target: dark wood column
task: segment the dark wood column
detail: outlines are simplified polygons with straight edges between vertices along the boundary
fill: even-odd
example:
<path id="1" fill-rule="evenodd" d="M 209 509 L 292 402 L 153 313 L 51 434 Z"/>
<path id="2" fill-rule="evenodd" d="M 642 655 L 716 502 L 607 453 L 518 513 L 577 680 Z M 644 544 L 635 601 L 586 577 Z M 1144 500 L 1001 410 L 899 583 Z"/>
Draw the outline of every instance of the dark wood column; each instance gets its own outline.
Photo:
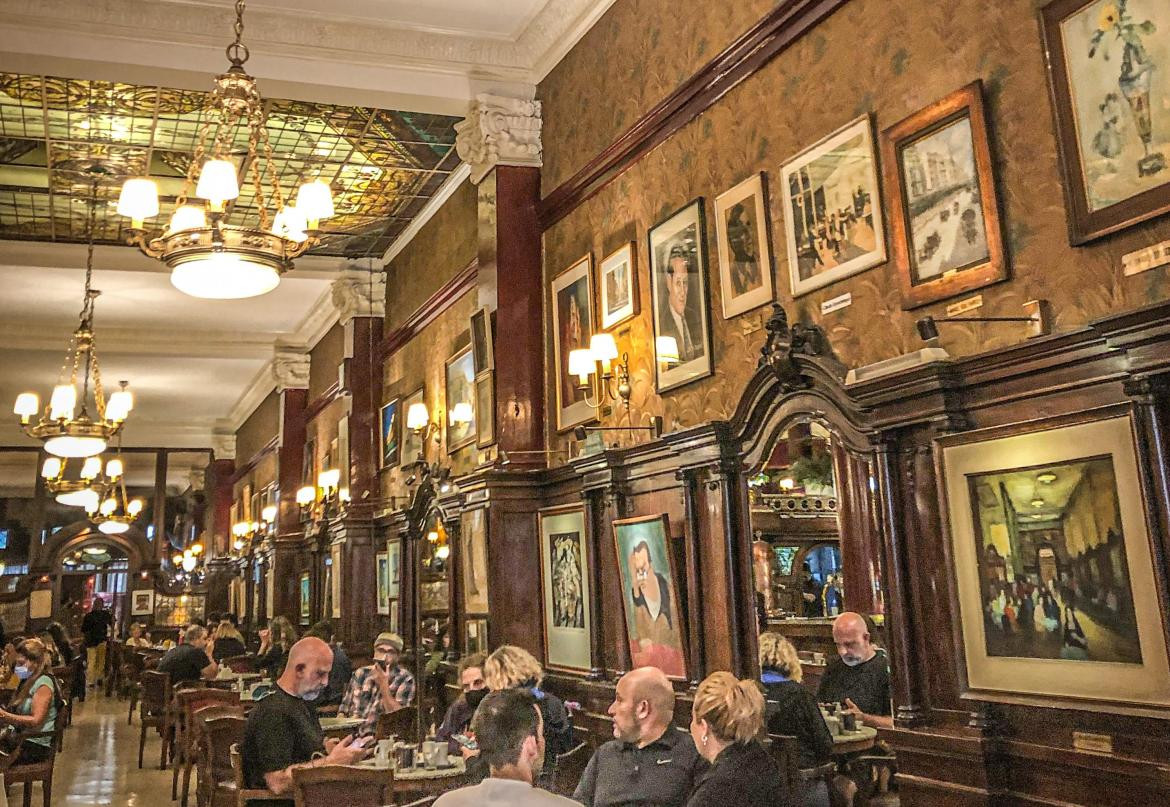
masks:
<path id="1" fill-rule="evenodd" d="M 590 610 L 590 647 L 592 663 L 588 676 L 588 680 L 601 681 L 606 677 L 603 613 L 602 574 L 602 564 L 607 555 L 603 554 L 602 537 L 605 526 L 606 505 L 603 488 L 588 488 L 582 491 L 582 498 L 584 502 L 588 552 L 587 554 L 590 598 L 587 606 Z"/>
<path id="2" fill-rule="evenodd" d="M 155 480 L 153 498 L 154 503 L 153 518 L 154 536 L 153 540 L 155 563 L 160 565 L 168 550 L 169 544 L 166 533 L 166 485 L 168 461 L 168 454 L 164 451 L 158 451 L 155 455 Z"/>

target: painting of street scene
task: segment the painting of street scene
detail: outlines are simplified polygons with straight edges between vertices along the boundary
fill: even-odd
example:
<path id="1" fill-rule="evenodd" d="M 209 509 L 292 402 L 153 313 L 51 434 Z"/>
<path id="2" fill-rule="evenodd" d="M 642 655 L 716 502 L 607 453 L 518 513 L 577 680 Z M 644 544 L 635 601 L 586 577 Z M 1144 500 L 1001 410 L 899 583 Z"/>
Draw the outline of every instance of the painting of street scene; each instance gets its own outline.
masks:
<path id="1" fill-rule="evenodd" d="M 1126 554 L 1113 459 L 1107 455 L 1044 466 L 969 476 L 987 651 L 989 656 L 1141 664 L 1142 660 L 1129 567 Z"/>
<path id="2" fill-rule="evenodd" d="M 912 281 L 916 284 L 936 279 L 948 273 L 982 265 L 990 259 L 984 215 L 976 166 L 970 117 L 964 116 L 906 145 L 900 152 L 900 163 L 910 232 Z"/>

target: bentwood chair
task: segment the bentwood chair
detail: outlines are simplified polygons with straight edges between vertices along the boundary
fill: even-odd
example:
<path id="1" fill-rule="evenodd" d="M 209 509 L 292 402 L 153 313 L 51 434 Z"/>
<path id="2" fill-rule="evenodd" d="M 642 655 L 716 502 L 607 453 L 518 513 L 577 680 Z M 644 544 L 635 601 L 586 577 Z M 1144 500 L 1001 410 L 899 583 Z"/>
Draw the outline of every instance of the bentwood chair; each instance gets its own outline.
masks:
<path id="1" fill-rule="evenodd" d="M 276 796 L 266 789 L 250 788 L 246 787 L 241 756 L 238 743 L 231 745 L 229 752 L 232 770 L 236 787 L 236 807 L 249 807 L 249 802 L 287 800 L 286 796 Z M 346 804 L 344 800 L 337 804 Z"/>
<path id="2" fill-rule="evenodd" d="M 140 695 L 140 677 L 145 668 L 146 656 L 138 652 L 126 652 L 123 656 L 123 662 L 119 676 L 119 685 L 118 692 L 119 696 L 127 696 L 129 700 L 128 719 L 128 725 L 132 725 L 132 720 Z"/>
<path id="3" fill-rule="evenodd" d="M 836 764 L 830 761 L 812 768 L 799 768 L 800 746 L 797 736 L 770 734 L 768 736 L 771 753 L 785 781 L 788 790 L 798 804 L 808 791 L 813 790 L 823 783 L 827 796 L 832 800 L 834 791 L 833 780 L 836 774 Z"/>
<path id="4" fill-rule="evenodd" d="M 572 749 L 556 756 L 557 762 L 553 779 L 553 791 L 567 797 L 571 797 L 575 790 L 593 753 L 592 749 L 587 744 L 582 742 Z"/>
<path id="5" fill-rule="evenodd" d="M 389 768 L 380 769 L 352 766 L 331 766 L 311 768 L 294 768 L 292 772 L 293 792 L 295 807 L 335 807 L 341 803 L 349 807 L 380 807 L 394 803 L 393 769 Z"/>
<path id="6" fill-rule="evenodd" d="M 169 674 L 146 669 L 140 676 L 141 685 L 140 708 L 140 738 L 138 760 L 138 767 L 143 768 L 143 754 L 148 726 L 158 730 L 161 740 L 159 770 L 166 770 L 168 741 L 170 733 L 170 714 L 169 699 L 171 687 Z"/>
<path id="7" fill-rule="evenodd" d="M 235 807 L 237 786 L 232 768 L 230 750 L 232 746 L 243 743 L 246 720 L 242 715 L 232 714 L 211 716 L 211 712 L 218 712 L 222 707 L 208 707 L 196 713 L 197 725 L 201 725 L 198 752 L 197 804 L 201 807 Z"/>
<path id="8" fill-rule="evenodd" d="M 248 654 L 229 657 L 224 659 L 222 664 L 235 673 L 254 673 L 258 672 L 256 657 Z"/>
<path id="9" fill-rule="evenodd" d="M 380 715 L 376 728 L 376 739 L 381 740 L 396 736 L 405 743 L 418 743 L 416 724 L 417 706 L 408 706 L 396 711 Z"/>
<path id="10" fill-rule="evenodd" d="M 206 794 L 209 772 L 206 756 L 208 739 L 206 733 L 207 721 L 228 717 L 244 718 L 242 705 L 229 703 L 205 706 L 194 710 L 188 719 L 187 742 L 188 754 L 183 763 L 181 792 L 183 805 L 187 804 L 192 770 L 197 773 L 196 803 L 203 806 L 207 803 Z M 230 761 L 225 750 L 223 757 L 225 761 L 224 770 L 230 771 Z"/>
<path id="11" fill-rule="evenodd" d="M 64 726 L 58 718 L 53 732 L 19 733 L 18 738 L 20 743 L 34 739 L 45 739 L 49 741 L 50 754 L 45 760 L 34 762 L 26 762 L 21 760 L 22 754 L 19 750 L 10 755 L 0 766 L 3 777 L 3 787 L 23 783 L 23 807 L 31 807 L 32 783 L 41 782 L 44 807 L 50 807 L 52 795 L 52 784 L 55 762 Z"/>
<path id="12" fill-rule="evenodd" d="M 195 761 L 197 736 L 194 713 L 205 708 L 215 706 L 228 707 L 229 711 L 243 715 L 238 692 L 209 688 L 179 689 L 174 695 L 173 708 L 175 716 L 175 750 L 173 762 L 172 789 L 172 799 L 178 798 L 178 786 L 181 772 L 183 786 L 181 802 L 182 807 L 187 807 L 191 771 Z"/>

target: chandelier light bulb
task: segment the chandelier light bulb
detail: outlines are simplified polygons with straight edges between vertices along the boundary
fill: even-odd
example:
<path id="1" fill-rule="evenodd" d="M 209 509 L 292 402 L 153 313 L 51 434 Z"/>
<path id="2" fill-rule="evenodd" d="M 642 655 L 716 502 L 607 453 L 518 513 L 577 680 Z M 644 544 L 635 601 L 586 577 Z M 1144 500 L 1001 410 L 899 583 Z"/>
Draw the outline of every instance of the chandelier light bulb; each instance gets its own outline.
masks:
<path id="1" fill-rule="evenodd" d="M 111 394 L 106 404 L 105 415 L 108 420 L 117 423 L 124 421 L 133 408 L 133 394 L 128 390 L 124 388 Z"/>
<path id="2" fill-rule="evenodd" d="M 126 509 L 127 514 L 132 517 L 137 517 L 141 512 L 143 508 L 143 503 L 141 499 L 134 499 L 129 502 Z"/>
<path id="3" fill-rule="evenodd" d="M 207 224 L 204 208 L 193 205 L 184 205 L 177 208 L 172 215 L 168 226 L 167 233 L 172 233 L 205 228 Z"/>
<path id="4" fill-rule="evenodd" d="M 225 202 L 236 198 L 240 195 L 236 172 L 236 166 L 230 161 L 218 159 L 213 159 L 205 162 L 202 167 L 196 187 L 195 196 L 208 200 L 213 211 L 221 210 Z"/>
<path id="5" fill-rule="evenodd" d="M 54 386 L 50 402 L 50 420 L 73 420 L 77 399 L 77 392 L 75 387 L 72 383 Z"/>
<path id="6" fill-rule="evenodd" d="M 305 231 L 307 227 L 307 221 L 304 214 L 295 207 L 287 205 L 279 210 L 273 220 L 272 232 L 279 236 L 295 243 L 302 243 L 308 239 L 308 235 Z"/>
<path id="7" fill-rule="evenodd" d="M 100 456 L 92 456 L 85 459 L 80 473 L 80 477 L 85 480 L 91 480 L 97 477 L 101 473 L 102 463 Z"/>
<path id="8" fill-rule="evenodd" d="M 204 549 L 202 543 L 196 542 L 190 546 L 190 551 L 192 555 L 197 556 L 203 553 Z"/>
<path id="9" fill-rule="evenodd" d="M 32 417 L 36 415 L 40 408 L 38 396 L 34 393 L 26 392 L 18 395 L 14 407 L 14 414 L 20 416 L 22 424 L 27 424 Z"/>
<path id="10" fill-rule="evenodd" d="M 189 572 L 194 570 L 198 562 L 194 556 L 183 557 L 181 564 L 184 571 Z"/>
<path id="11" fill-rule="evenodd" d="M 245 547 L 245 543 L 242 539 L 238 538 L 233 542 L 233 547 L 235 551 L 240 552 Z"/>
<path id="12" fill-rule="evenodd" d="M 86 496 L 82 504 L 87 514 L 92 517 L 99 510 L 99 500 L 100 498 L 96 492 L 89 490 L 90 491 L 85 491 L 91 495 Z"/>
<path id="13" fill-rule="evenodd" d="M 203 256 L 177 265 L 172 272 L 171 282 L 180 291 L 191 296 L 207 299 L 239 299 L 262 295 L 274 289 L 279 283 L 279 273 L 272 267 L 252 262 L 233 253 L 211 252 Z"/>
<path id="14" fill-rule="evenodd" d="M 144 220 L 158 215 L 159 211 L 158 189 L 155 182 L 147 178 L 132 178 L 125 181 L 121 190 L 117 206 L 117 214 L 131 218 L 133 229 L 142 229 Z"/>
<path id="15" fill-rule="evenodd" d="M 437 558 L 441 560 L 445 560 L 449 557 L 450 553 L 450 547 L 447 545 L 443 545 L 438 547 L 435 554 Z"/>
<path id="16" fill-rule="evenodd" d="M 114 498 L 107 498 L 102 503 L 100 507 L 100 514 L 105 517 L 108 517 L 116 511 L 117 503 Z"/>
<path id="17" fill-rule="evenodd" d="M 105 470 L 106 475 L 110 480 L 115 480 L 121 477 L 124 471 L 123 463 L 121 459 L 116 458 L 110 460 L 106 463 Z"/>
<path id="18" fill-rule="evenodd" d="M 57 457 L 49 457 L 43 463 L 41 472 L 41 476 L 46 479 L 55 479 L 60 476 L 63 468 L 63 464 L 61 459 Z"/>
<path id="19" fill-rule="evenodd" d="M 296 209 L 307 219 L 307 229 L 316 231 L 319 227 L 319 221 L 334 216 L 335 212 L 330 188 L 328 184 L 322 180 L 318 179 L 301 185 L 298 189 L 295 204 Z"/>

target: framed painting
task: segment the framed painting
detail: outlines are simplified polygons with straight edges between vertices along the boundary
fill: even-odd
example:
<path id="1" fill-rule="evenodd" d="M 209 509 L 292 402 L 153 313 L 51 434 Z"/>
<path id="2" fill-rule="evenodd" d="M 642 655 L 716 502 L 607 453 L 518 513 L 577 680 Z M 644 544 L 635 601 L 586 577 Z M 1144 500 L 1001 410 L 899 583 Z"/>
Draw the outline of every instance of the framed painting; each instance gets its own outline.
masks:
<path id="1" fill-rule="evenodd" d="M 852 121 L 781 165 L 781 182 L 785 197 L 785 230 L 789 273 L 793 296 L 797 297 L 874 267 L 887 259 L 874 140 L 870 117 L 866 115 Z"/>
<path id="2" fill-rule="evenodd" d="M 472 315 L 470 322 L 470 329 L 475 371 L 477 375 L 483 372 L 494 368 L 494 360 L 490 310 L 486 307 L 482 307 Z"/>
<path id="3" fill-rule="evenodd" d="M 396 398 L 380 407 L 381 461 L 380 468 L 392 468 L 398 466 L 400 459 L 400 429 L 400 399 Z"/>
<path id="4" fill-rule="evenodd" d="M 588 671 L 592 664 L 590 645 L 590 596 L 584 508 L 573 504 L 567 507 L 550 508 L 539 511 L 543 616 L 547 668 L 573 671 Z"/>
<path id="5" fill-rule="evenodd" d="M 554 356 L 554 382 L 556 390 L 558 432 L 594 419 L 596 411 L 586 401 L 586 392 L 578 388 L 576 378 L 569 373 L 569 358 L 571 351 L 588 348 L 593 334 L 593 321 L 591 275 L 592 256 L 587 254 L 552 280 L 552 297 Z"/>
<path id="6" fill-rule="evenodd" d="M 388 614 L 390 601 L 389 588 L 389 557 L 387 552 L 376 553 L 376 606 L 378 614 Z"/>
<path id="7" fill-rule="evenodd" d="M 447 414 L 445 420 L 447 439 L 447 453 L 451 454 L 466 446 L 471 445 L 476 440 L 476 426 L 474 392 L 474 359 L 471 347 L 467 346 L 446 361 L 446 396 Z"/>
<path id="8" fill-rule="evenodd" d="M 610 254 L 601 261 L 598 274 L 599 280 L 600 322 L 602 330 L 607 330 L 634 316 L 638 311 L 637 272 L 634 242 L 629 242 Z"/>
<path id="9" fill-rule="evenodd" d="M 699 197 L 651 228 L 648 235 L 651 277 L 652 320 L 655 339 L 656 390 L 661 393 L 676 388 L 713 374 L 713 364 L 707 283 L 707 262 L 703 200 Z"/>
<path id="10" fill-rule="evenodd" d="M 728 319 L 771 302 L 774 296 L 773 285 L 773 274 L 765 175 L 761 172 L 749 177 L 715 198 L 716 237 L 720 266 L 720 282 L 723 317 Z"/>
<path id="11" fill-rule="evenodd" d="M 133 592 L 131 604 L 131 616 L 142 616 L 153 615 L 154 611 L 154 590 L 137 590 Z"/>
<path id="12" fill-rule="evenodd" d="M 475 380 L 475 407 L 477 426 L 477 447 L 482 448 L 490 446 L 495 443 L 495 409 L 494 386 L 494 373 L 491 369 L 479 374 Z"/>
<path id="13" fill-rule="evenodd" d="M 669 543 L 669 521 L 666 514 L 613 521 L 615 547 L 622 590 L 621 599 L 633 667 L 656 665 L 672 678 L 686 679 L 685 633 L 678 595 L 678 580 Z"/>
<path id="14" fill-rule="evenodd" d="M 399 601 L 396 599 L 390 602 L 389 625 L 390 632 L 399 633 L 399 617 L 400 605 Z"/>
<path id="15" fill-rule="evenodd" d="M 1085 709 L 1170 706 L 1170 677 L 1147 515 L 1131 417 L 1124 407 L 1086 415 L 983 430 L 938 439 L 943 510 L 949 517 L 949 553 L 955 579 L 953 591 L 957 601 L 956 641 L 965 678 L 965 697 Z"/>
<path id="16" fill-rule="evenodd" d="M 973 82 L 883 131 L 883 166 L 891 212 L 894 256 L 900 280 L 904 309 L 911 309 L 987 286 L 1008 279 L 1008 265 L 1005 253 L 980 81 Z"/>
<path id="17" fill-rule="evenodd" d="M 406 428 L 406 418 L 412 405 L 425 403 L 424 388 L 420 389 L 401 399 L 400 408 L 402 426 L 400 430 L 401 447 L 400 452 L 402 465 L 407 466 L 417 462 L 424 457 L 424 437 L 423 433 Z"/>
<path id="18" fill-rule="evenodd" d="M 449 586 L 447 580 L 439 580 L 420 584 L 420 591 L 421 609 L 424 613 L 447 612 L 449 600 Z"/>
<path id="19" fill-rule="evenodd" d="M 329 589 L 331 593 L 331 606 L 329 610 L 331 618 L 336 619 L 340 618 L 342 613 L 341 594 L 342 566 L 342 544 L 335 544 L 330 546 L 331 562 L 329 570 Z"/>
<path id="20" fill-rule="evenodd" d="M 401 543 L 398 539 L 387 543 L 387 593 L 389 599 L 397 599 L 400 595 L 401 567 Z"/>
<path id="21" fill-rule="evenodd" d="M 487 652 L 488 648 L 487 639 L 487 618 L 472 618 L 465 621 L 465 635 L 464 654 L 468 655 L 480 652 Z"/>
<path id="22" fill-rule="evenodd" d="M 1162 0 L 1055 0 L 1041 9 L 1042 28 L 1063 178 L 1071 244 L 1082 244 L 1170 211 L 1170 171 L 1166 167 L 1170 151 L 1170 80 L 1165 72 L 1170 65 L 1170 7 Z"/>
<path id="23" fill-rule="evenodd" d="M 300 620 L 300 624 L 305 625 L 309 624 L 311 620 L 311 585 L 310 574 L 307 572 L 301 572 L 299 584 L 300 604 L 299 614 Z"/>
<path id="24" fill-rule="evenodd" d="M 487 613 L 489 608 L 487 552 L 487 511 L 484 507 L 463 512 L 461 519 L 460 542 L 460 556 L 462 571 L 464 614 Z"/>
<path id="25" fill-rule="evenodd" d="M 302 458 L 302 486 L 315 486 L 317 479 L 317 458 L 316 447 L 317 441 L 315 437 L 306 439 L 303 447 Z"/>

